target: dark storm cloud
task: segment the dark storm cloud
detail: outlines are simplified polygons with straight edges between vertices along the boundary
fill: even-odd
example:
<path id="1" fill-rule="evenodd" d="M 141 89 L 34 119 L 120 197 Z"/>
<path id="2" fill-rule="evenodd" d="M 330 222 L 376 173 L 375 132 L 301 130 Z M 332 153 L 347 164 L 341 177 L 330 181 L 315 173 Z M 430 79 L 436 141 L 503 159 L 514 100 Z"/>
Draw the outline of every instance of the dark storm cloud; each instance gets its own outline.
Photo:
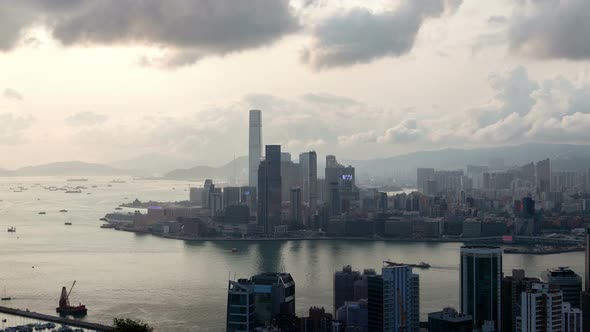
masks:
<path id="1" fill-rule="evenodd" d="M 401 56 L 411 51 L 420 28 L 426 19 L 454 12 L 461 3 L 461 0 L 406 0 L 396 9 L 384 12 L 375 13 L 363 8 L 356 8 L 344 13 L 330 17 L 318 25 L 314 30 L 315 41 L 311 47 L 305 49 L 302 53 L 301 60 L 317 69 L 331 67 L 346 66 L 358 63 L 366 63 L 378 58 L 389 56 Z"/>
<path id="2" fill-rule="evenodd" d="M 587 39 L 590 34 L 590 0 L 556 0 L 532 1 L 524 1 L 523 6 L 518 9 L 509 22 L 509 44 L 512 52 L 536 58 L 581 60 L 590 59 L 590 44 Z"/>
<path id="3" fill-rule="evenodd" d="M 170 59 L 180 64 L 186 64 L 208 55 L 221 55 L 269 44 L 286 34 L 299 30 L 299 22 L 287 0 L 254 0 L 244 1 L 222 0 L 126 0 L 60 0 L 56 1 L 36 0 L 22 0 L 16 1 L 0 0 L 0 49 L 8 50 L 14 47 L 27 29 L 37 25 L 45 26 L 55 38 L 65 45 L 112 44 L 145 44 L 174 49 L 179 53 Z"/>

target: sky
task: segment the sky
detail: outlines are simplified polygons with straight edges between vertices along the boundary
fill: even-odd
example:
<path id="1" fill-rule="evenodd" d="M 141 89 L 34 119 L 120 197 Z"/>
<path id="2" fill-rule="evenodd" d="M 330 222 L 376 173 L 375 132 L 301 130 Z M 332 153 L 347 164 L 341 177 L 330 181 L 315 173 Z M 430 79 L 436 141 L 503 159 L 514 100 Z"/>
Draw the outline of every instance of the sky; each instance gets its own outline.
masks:
<path id="1" fill-rule="evenodd" d="M 0 0 L 0 169 L 67 160 L 107 163 L 147 155 L 186 159 L 202 164 L 219 165 L 247 153 L 248 109 L 262 109 L 263 144 L 279 144 L 294 155 L 311 150 L 345 159 L 369 159 L 450 147 L 469 148 L 537 142 L 587 144 L 590 128 L 590 0 L 586 0 L 183 0 Z"/>

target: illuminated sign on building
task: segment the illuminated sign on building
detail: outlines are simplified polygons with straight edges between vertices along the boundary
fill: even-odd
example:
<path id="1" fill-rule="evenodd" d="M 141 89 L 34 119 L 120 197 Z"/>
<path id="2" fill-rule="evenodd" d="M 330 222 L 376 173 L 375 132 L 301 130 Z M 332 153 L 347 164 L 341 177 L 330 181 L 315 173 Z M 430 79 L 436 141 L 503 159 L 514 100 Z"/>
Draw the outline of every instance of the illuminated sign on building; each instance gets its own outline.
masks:
<path id="1" fill-rule="evenodd" d="M 348 174 L 343 175 L 341 176 L 342 180 L 353 180 L 353 176 Z"/>

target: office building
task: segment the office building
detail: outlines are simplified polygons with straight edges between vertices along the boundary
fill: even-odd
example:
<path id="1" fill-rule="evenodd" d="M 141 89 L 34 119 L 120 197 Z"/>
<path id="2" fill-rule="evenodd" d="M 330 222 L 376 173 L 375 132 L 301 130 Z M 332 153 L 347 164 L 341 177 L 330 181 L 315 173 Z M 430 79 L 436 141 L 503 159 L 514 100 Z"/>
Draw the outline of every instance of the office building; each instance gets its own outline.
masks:
<path id="1" fill-rule="evenodd" d="M 585 265 L 585 288 L 581 295 L 581 307 L 583 314 L 583 323 L 584 331 L 590 331 L 590 228 L 586 228 L 586 234 Z M 586 176 L 590 176 L 590 172 L 588 172 Z"/>
<path id="2" fill-rule="evenodd" d="M 295 283 L 292 277 L 289 273 L 263 273 L 251 277 L 250 280 L 254 286 L 255 294 L 255 320 L 257 325 L 264 325 L 278 315 L 295 315 Z"/>
<path id="3" fill-rule="evenodd" d="M 562 308 L 563 320 L 562 318 L 563 326 L 563 332 L 584 332 L 583 323 L 583 315 L 581 310 L 577 308 L 573 308 L 569 303 L 563 301 Z"/>
<path id="4" fill-rule="evenodd" d="M 240 187 L 224 187 L 223 190 L 223 203 L 224 207 L 239 205 L 241 201 L 241 196 Z"/>
<path id="5" fill-rule="evenodd" d="M 260 163 L 258 171 L 258 223 L 261 227 L 264 233 L 271 234 L 275 232 L 275 227 L 281 226 L 281 206 L 282 202 L 281 187 L 281 145 L 266 145 L 266 151 L 265 160 Z"/>
<path id="6" fill-rule="evenodd" d="M 501 318 L 501 286 L 502 264 L 502 249 L 498 247 L 480 246 L 462 246 L 461 251 L 460 274 L 460 291 L 461 313 L 467 315 L 471 315 L 475 326 L 479 327 L 483 326 L 486 321 L 492 321 L 496 330 L 500 330 Z"/>
<path id="7" fill-rule="evenodd" d="M 382 268 L 382 275 L 368 276 L 368 327 L 369 331 L 408 331 L 410 332 L 419 331 L 419 275 L 412 273 L 412 268 L 408 266 L 387 266 Z"/>
<path id="8" fill-rule="evenodd" d="M 330 206 L 329 210 L 330 216 L 338 215 L 349 210 L 353 201 L 358 201 L 359 192 L 356 190 L 355 179 L 355 171 L 354 167 L 350 166 L 345 167 L 337 162 L 336 157 L 332 155 L 328 155 L 326 158 L 325 179 L 325 195 L 326 203 Z"/>
<path id="9" fill-rule="evenodd" d="M 332 327 L 333 323 L 333 317 L 330 313 L 326 313 L 324 308 L 310 307 L 308 317 L 301 317 L 300 322 L 300 332 L 329 332 L 333 331 Z"/>
<path id="10" fill-rule="evenodd" d="M 551 189 L 551 168 L 549 158 L 541 161 L 537 162 L 536 167 L 536 177 L 537 187 L 539 192 L 549 192 Z"/>
<path id="11" fill-rule="evenodd" d="M 301 188 L 297 187 L 295 188 L 291 188 L 290 193 L 290 212 L 291 222 L 298 225 L 303 225 L 303 212 L 302 197 L 302 193 Z"/>
<path id="12" fill-rule="evenodd" d="M 354 286 L 356 281 L 361 280 L 361 275 L 359 271 L 353 271 L 351 265 L 346 265 L 348 266 L 343 267 L 341 271 L 334 272 L 333 283 L 333 312 L 335 312 L 347 301 L 355 301 L 354 292 Z"/>
<path id="13" fill-rule="evenodd" d="M 363 299 L 358 301 L 346 301 L 336 312 L 336 320 L 342 322 L 346 330 L 347 331 L 368 332 L 368 299 Z"/>
<path id="14" fill-rule="evenodd" d="M 189 192 L 189 200 L 193 206 L 203 206 L 203 195 L 205 190 L 204 188 L 196 187 L 190 187 Z"/>
<path id="15" fill-rule="evenodd" d="M 553 332 L 563 332 L 563 301 L 561 291 L 555 286 L 542 283 L 532 284 L 532 289 L 526 292 L 522 293 L 521 300 L 521 313 L 517 320 L 517 331 L 524 332 L 536 332 L 540 331 Z"/>
<path id="16" fill-rule="evenodd" d="M 430 313 L 428 315 L 428 332 L 471 332 L 473 329 L 473 321 L 471 316 L 458 313 L 454 308 L 444 308 L 442 311 Z"/>
<path id="17" fill-rule="evenodd" d="M 315 151 L 311 151 L 309 152 L 301 153 L 299 159 L 299 164 L 301 169 L 300 173 L 302 178 L 302 189 L 303 199 L 304 203 L 308 205 L 312 214 L 314 214 L 317 208 L 318 190 L 317 167 L 317 155 Z"/>
<path id="18" fill-rule="evenodd" d="M 257 175 L 258 177 L 258 167 L 260 163 L 262 157 L 262 153 L 261 112 L 260 110 L 251 110 L 249 113 L 249 187 L 256 187 L 258 184 Z"/>
<path id="19" fill-rule="evenodd" d="M 249 207 L 250 211 L 254 214 L 257 210 L 257 192 L 256 187 L 245 186 L 241 186 L 243 187 L 240 187 L 240 203 Z"/>
<path id="20" fill-rule="evenodd" d="M 429 194 L 430 193 L 426 193 L 427 186 L 427 182 L 430 181 L 434 181 L 435 172 L 434 168 L 418 168 L 417 171 L 417 180 L 416 182 L 418 191 L 425 194 Z"/>
<path id="21" fill-rule="evenodd" d="M 501 314 L 501 331 L 516 331 L 516 318 L 520 316 L 521 308 L 520 306 L 521 302 L 521 296 L 522 292 L 531 291 L 533 283 L 539 283 L 541 282 L 539 278 L 531 277 L 526 277 L 524 270 L 518 269 L 512 269 L 512 276 L 506 276 L 502 279 Z"/>
<path id="22" fill-rule="evenodd" d="M 550 269 L 542 273 L 541 276 L 542 281 L 550 285 L 554 285 L 562 291 L 563 295 L 563 301 L 570 303 L 573 308 L 580 308 L 580 295 L 582 291 L 582 277 L 567 267 L 557 267 L 559 268 Z"/>
<path id="23" fill-rule="evenodd" d="M 301 170 L 300 165 L 284 158 L 284 154 L 280 164 L 281 172 L 281 193 L 284 201 L 290 200 L 290 192 L 291 188 L 298 187 L 302 187 L 301 180 Z"/>
<path id="24" fill-rule="evenodd" d="M 226 331 L 231 332 L 253 331 L 256 327 L 255 318 L 255 289 L 253 283 L 246 279 L 240 279 L 237 281 L 229 281 L 228 286 L 227 314 L 226 319 Z"/>

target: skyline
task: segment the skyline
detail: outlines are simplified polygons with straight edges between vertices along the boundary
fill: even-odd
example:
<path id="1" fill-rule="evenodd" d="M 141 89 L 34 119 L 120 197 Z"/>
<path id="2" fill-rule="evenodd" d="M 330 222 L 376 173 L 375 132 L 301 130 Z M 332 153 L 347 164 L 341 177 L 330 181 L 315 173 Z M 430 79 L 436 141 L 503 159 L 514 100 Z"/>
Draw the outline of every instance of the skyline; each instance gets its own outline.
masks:
<path id="1" fill-rule="evenodd" d="M 368 159 L 450 147 L 468 148 L 536 142 L 581 143 L 590 127 L 589 49 L 576 41 L 584 32 L 567 34 L 568 25 L 559 25 L 558 17 L 567 17 L 584 29 L 588 28 L 580 14 L 590 5 L 582 0 L 531 2 L 500 1 L 486 4 L 472 0 L 462 1 L 274 1 L 256 0 L 256 6 L 236 6 L 216 1 L 176 1 L 161 5 L 102 5 L 88 0 L 73 7 L 70 2 L 47 3 L 33 0 L 16 4 L 1 1 L 0 46 L 0 119 L 4 129 L 0 137 L 0 152 L 8 156 L 0 168 L 13 168 L 56 161 L 75 160 L 105 163 L 155 153 L 219 165 L 247 152 L 247 125 L 249 109 L 262 109 L 265 144 L 279 144 L 294 154 L 315 149 L 319 155 L 334 154 L 343 159 Z M 109 20 L 117 23 L 106 29 L 95 29 L 97 24 Z M 178 9 L 186 9 L 187 20 L 178 20 Z M 225 30 L 219 27 L 225 20 L 236 23 Z M 172 25 L 159 24 L 153 17 L 162 17 Z M 211 18 L 201 14 L 206 7 Z M 548 22 L 541 30 L 538 21 Z M 96 20 L 83 20 L 93 14 Z"/>

